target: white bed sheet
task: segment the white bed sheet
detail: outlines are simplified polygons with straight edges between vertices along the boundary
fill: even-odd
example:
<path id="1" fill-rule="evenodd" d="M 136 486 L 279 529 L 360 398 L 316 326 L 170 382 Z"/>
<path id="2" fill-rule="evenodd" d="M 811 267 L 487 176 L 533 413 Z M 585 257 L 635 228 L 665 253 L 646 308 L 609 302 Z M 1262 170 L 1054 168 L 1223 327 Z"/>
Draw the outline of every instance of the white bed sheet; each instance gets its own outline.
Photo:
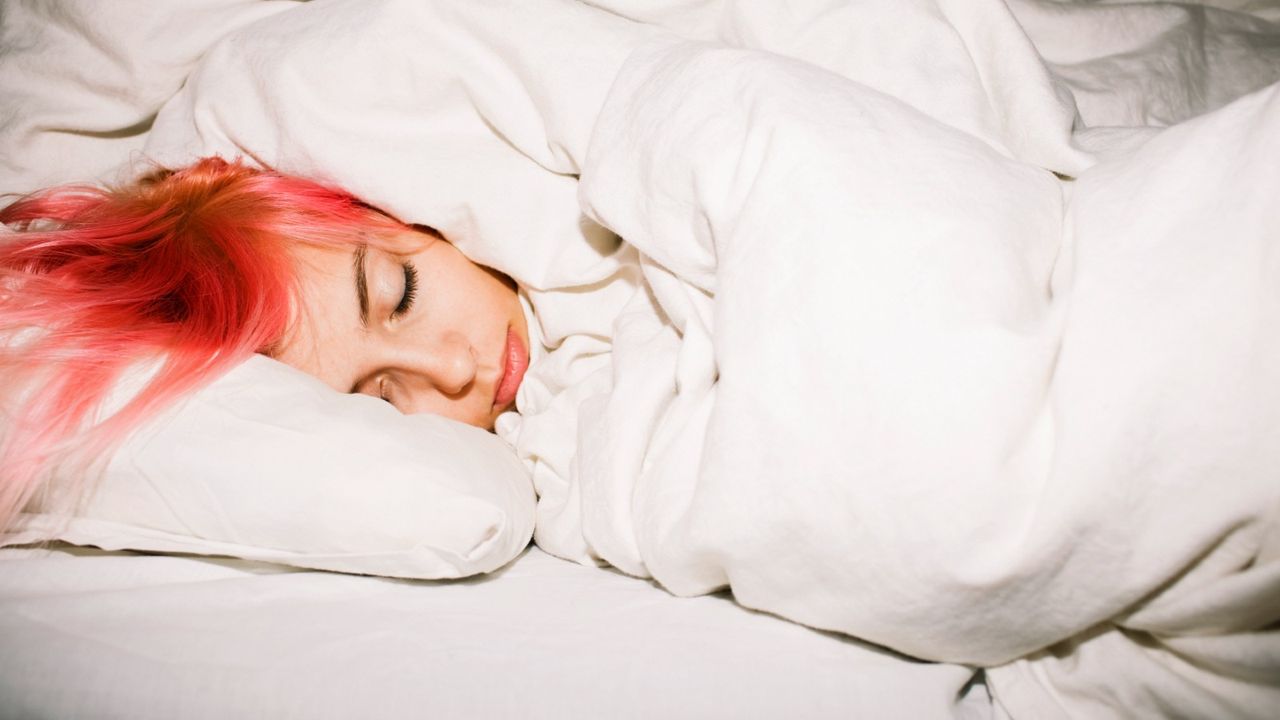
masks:
<path id="1" fill-rule="evenodd" d="M 981 686 L 959 699 L 973 672 L 961 666 L 915 662 L 855 641 L 742 609 L 723 596 L 677 599 L 648 582 L 559 560 L 533 548 L 496 576 L 459 582 L 414 582 L 303 571 L 233 560 L 131 554 L 69 549 L 0 551 L 0 718 L 192 718 L 601 717 L 850 717 L 909 718 L 982 717 L 992 710 Z"/>

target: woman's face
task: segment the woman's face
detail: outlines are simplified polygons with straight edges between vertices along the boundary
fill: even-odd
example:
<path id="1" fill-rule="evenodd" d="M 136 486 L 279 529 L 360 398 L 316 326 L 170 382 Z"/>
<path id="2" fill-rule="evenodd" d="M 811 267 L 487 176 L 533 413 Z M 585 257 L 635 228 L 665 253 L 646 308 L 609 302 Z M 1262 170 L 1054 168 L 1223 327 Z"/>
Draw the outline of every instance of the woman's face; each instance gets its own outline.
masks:
<path id="1" fill-rule="evenodd" d="M 383 398 L 405 413 L 433 413 L 491 430 L 498 415 L 514 406 L 515 393 L 529 363 L 527 325 L 513 284 L 502 275 L 473 263 L 449 243 L 435 235 L 409 230 L 395 239 L 392 251 L 364 245 L 349 251 L 300 245 L 296 251 L 302 305 L 293 326 L 272 356 L 317 377 L 338 390 Z"/>

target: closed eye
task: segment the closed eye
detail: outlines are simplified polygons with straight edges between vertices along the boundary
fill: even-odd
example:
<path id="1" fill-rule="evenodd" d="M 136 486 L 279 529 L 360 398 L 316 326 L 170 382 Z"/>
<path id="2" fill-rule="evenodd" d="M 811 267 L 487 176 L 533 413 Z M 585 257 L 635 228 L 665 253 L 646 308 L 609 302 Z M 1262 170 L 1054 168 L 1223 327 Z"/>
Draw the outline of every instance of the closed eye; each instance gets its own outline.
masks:
<path id="1" fill-rule="evenodd" d="M 396 402 L 396 391 L 394 382 L 384 374 L 367 377 L 356 382 L 348 392 L 352 394 L 364 395 L 376 398 L 397 407 Z"/>
<path id="2" fill-rule="evenodd" d="M 404 275 L 404 291 L 398 304 L 391 313 L 391 319 L 397 319 L 403 316 L 412 308 L 418 292 L 418 272 L 412 263 L 406 262 L 402 264 Z"/>

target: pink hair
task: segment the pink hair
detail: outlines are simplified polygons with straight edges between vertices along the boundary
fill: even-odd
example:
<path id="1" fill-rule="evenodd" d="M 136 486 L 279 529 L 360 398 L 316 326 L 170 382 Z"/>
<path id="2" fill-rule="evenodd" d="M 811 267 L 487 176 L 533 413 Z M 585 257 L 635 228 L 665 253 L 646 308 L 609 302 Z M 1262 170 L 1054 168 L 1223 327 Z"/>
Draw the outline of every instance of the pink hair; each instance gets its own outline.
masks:
<path id="1" fill-rule="evenodd" d="M 255 352 L 268 350 L 286 331 L 295 310 L 296 284 L 290 245 L 298 242 L 339 247 L 354 245 L 405 227 L 343 192 L 316 183 L 208 157 L 181 171 L 161 171 L 121 189 L 63 185 L 24 197 L 0 210 L 0 221 L 16 232 L 0 235 L 0 368 L 7 425 L 0 448 L 0 528 L 7 527 L 56 467 L 69 460 L 82 471 L 147 419 L 188 393 L 208 383 Z M 164 360 L 143 389 L 110 417 L 96 418 L 118 379 L 134 363 L 154 356 Z"/>

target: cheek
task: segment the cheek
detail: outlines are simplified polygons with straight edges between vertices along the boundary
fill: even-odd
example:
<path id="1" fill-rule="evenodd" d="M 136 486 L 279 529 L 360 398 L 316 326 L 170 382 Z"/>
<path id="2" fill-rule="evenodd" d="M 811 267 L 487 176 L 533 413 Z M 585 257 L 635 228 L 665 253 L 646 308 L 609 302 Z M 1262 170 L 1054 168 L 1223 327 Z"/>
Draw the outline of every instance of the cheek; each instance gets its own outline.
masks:
<path id="1" fill-rule="evenodd" d="M 440 416 L 491 431 L 493 427 L 493 419 L 489 416 L 488 409 L 481 406 L 464 398 L 453 400 L 439 395 L 425 398 L 420 405 L 414 408 L 413 413 L 422 413 Z"/>
<path id="2" fill-rule="evenodd" d="M 461 324 L 472 327 L 484 327 L 501 323 L 505 324 L 512 307 L 518 307 L 518 300 L 514 289 L 505 282 L 502 276 L 487 269 L 473 264 L 463 258 L 444 281 L 443 290 L 447 289 L 447 301 L 456 320 Z"/>
<path id="3" fill-rule="evenodd" d="M 483 285 L 489 309 L 496 316 L 504 320 L 512 316 L 514 312 L 518 312 L 520 307 L 515 283 L 511 279 L 492 269 L 476 267 L 480 274 L 476 282 Z"/>

